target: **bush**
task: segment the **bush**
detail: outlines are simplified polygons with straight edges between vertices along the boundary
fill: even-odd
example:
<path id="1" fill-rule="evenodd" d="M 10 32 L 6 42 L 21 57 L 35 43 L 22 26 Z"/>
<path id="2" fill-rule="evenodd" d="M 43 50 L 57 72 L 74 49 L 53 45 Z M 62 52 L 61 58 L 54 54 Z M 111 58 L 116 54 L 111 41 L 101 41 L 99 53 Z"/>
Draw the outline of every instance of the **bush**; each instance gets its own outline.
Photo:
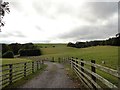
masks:
<path id="1" fill-rule="evenodd" d="M 41 53 L 40 49 L 21 49 L 19 52 L 20 56 L 37 56 L 41 55 Z"/>
<path id="2" fill-rule="evenodd" d="M 2 54 L 3 54 L 8 51 L 10 51 L 10 49 L 8 45 L 6 44 L 1 44 L 2 46 Z"/>
<path id="3" fill-rule="evenodd" d="M 52 47 L 55 48 L 55 46 Z"/>
<path id="4" fill-rule="evenodd" d="M 2 56 L 2 58 L 14 58 L 14 55 L 12 51 L 9 51 L 5 52 Z"/>
<path id="5" fill-rule="evenodd" d="M 17 43 L 13 43 L 8 45 L 11 51 L 13 51 L 14 55 L 17 55 L 20 48 L 21 48 L 21 44 Z"/>
<path id="6" fill-rule="evenodd" d="M 70 42 L 67 44 L 67 47 L 75 47 L 75 44 Z"/>

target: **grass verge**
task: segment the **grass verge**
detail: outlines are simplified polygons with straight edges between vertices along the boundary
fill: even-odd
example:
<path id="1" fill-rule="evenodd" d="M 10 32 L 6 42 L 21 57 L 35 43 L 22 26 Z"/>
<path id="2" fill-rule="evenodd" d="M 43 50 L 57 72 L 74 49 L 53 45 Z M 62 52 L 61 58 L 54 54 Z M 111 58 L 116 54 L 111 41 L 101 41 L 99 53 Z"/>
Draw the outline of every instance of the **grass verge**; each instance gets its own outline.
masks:
<path id="1" fill-rule="evenodd" d="M 70 77 L 70 78 L 74 83 L 75 88 L 81 88 L 81 90 L 85 88 L 86 88 L 81 82 L 77 76 L 76 76 L 75 72 L 71 69 L 70 64 L 65 64 L 65 69 L 67 73 L 68 77 Z"/>

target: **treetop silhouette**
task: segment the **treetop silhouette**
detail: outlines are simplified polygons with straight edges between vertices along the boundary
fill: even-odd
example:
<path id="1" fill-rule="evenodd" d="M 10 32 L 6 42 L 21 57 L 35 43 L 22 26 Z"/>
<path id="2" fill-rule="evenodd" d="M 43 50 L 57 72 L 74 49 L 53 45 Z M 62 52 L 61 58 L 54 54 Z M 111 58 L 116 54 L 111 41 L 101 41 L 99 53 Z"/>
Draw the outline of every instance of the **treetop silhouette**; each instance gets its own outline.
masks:
<path id="1" fill-rule="evenodd" d="M 1 32 L 1 27 L 5 25 L 5 22 L 3 21 L 2 20 L 5 15 L 5 13 L 9 13 L 10 12 L 9 3 L 10 2 L 4 2 L 0 1 L 0 30 Z"/>

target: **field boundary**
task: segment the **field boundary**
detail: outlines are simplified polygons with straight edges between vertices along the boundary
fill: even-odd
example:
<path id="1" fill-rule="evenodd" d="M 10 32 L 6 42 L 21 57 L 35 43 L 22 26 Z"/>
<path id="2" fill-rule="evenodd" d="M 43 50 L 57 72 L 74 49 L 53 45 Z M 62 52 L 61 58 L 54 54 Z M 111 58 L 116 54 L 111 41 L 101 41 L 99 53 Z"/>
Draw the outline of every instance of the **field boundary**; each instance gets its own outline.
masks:
<path id="1" fill-rule="evenodd" d="M 98 81 L 102 82 L 102 84 L 104 84 L 107 88 L 116 89 L 120 88 L 118 85 L 118 87 L 103 77 L 96 73 L 96 69 L 98 69 L 113 76 L 114 77 L 118 78 L 119 79 L 120 79 L 120 75 L 119 75 L 117 70 L 111 69 L 107 67 L 103 66 L 100 65 L 95 63 L 95 60 L 91 60 L 91 62 L 85 61 L 83 59 L 79 60 L 78 58 L 74 59 L 75 58 L 71 58 L 69 59 L 71 67 L 76 74 L 86 87 L 91 88 L 97 89 L 98 88 L 102 89 L 102 88 L 98 83 Z M 91 68 L 92 69 L 85 67 L 85 65 L 89 65 Z"/>
<path id="2" fill-rule="evenodd" d="M 1 73 L 2 73 L 0 76 L 1 78 L 2 76 L 2 80 L 0 80 L 0 87 L 4 88 L 5 86 L 10 85 L 14 82 L 28 76 L 29 75 L 36 72 L 37 71 L 43 67 L 41 66 L 45 63 L 44 62 L 43 60 L 39 60 L 35 61 L 23 62 L 20 63 L 10 64 L 5 64 L 0 66 L 0 68 L 2 68 L 0 72 Z"/>

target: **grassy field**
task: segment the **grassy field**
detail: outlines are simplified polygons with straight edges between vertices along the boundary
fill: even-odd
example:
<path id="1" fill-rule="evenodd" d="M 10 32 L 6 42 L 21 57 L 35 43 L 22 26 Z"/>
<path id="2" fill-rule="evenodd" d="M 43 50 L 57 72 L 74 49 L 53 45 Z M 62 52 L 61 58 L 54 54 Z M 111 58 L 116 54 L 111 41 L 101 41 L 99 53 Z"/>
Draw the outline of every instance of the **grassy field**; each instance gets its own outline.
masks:
<path id="1" fill-rule="evenodd" d="M 54 57 L 56 60 L 60 57 L 72 57 L 82 59 L 89 61 L 92 60 L 96 60 L 96 63 L 109 67 L 115 69 L 117 69 L 118 63 L 118 49 L 120 49 L 120 47 L 112 46 L 99 46 L 84 48 L 77 48 L 67 47 L 67 45 L 65 44 L 36 44 L 41 50 L 43 55 L 39 56 L 42 58 L 50 58 Z M 11 63 L 24 62 L 30 61 L 30 59 L 18 59 L 14 58 L 16 59 L 2 59 L 2 64 L 7 64 Z M 105 64 L 102 64 L 102 61 L 105 61 Z M 41 47 L 42 45 L 42 49 Z M 54 46 L 56 47 L 53 47 Z"/>
<path id="2" fill-rule="evenodd" d="M 120 47 L 112 46 L 99 46 L 84 48 L 76 48 L 68 47 L 64 44 L 61 45 L 57 44 L 53 46 L 55 46 L 56 47 L 52 47 L 53 45 L 45 44 L 39 45 L 38 44 L 36 45 L 41 46 L 45 48 L 41 48 L 41 50 L 43 55 L 39 57 L 49 57 L 47 58 L 55 57 L 57 61 L 58 57 L 73 57 L 86 60 L 88 61 L 92 60 L 96 60 L 96 63 L 101 64 L 108 67 L 115 69 L 117 69 L 118 63 L 118 49 L 120 49 Z M 105 61 L 105 64 L 102 64 L 102 61 Z M 47 48 L 44 47 L 48 46 L 47 47 Z"/>
<path id="3" fill-rule="evenodd" d="M 2 64 L 12 64 L 22 62 L 27 62 L 32 61 L 28 59 L 24 59 L 16 58 L 12 59 L 8 58 L 9 59 L 2 59 Z"/>

